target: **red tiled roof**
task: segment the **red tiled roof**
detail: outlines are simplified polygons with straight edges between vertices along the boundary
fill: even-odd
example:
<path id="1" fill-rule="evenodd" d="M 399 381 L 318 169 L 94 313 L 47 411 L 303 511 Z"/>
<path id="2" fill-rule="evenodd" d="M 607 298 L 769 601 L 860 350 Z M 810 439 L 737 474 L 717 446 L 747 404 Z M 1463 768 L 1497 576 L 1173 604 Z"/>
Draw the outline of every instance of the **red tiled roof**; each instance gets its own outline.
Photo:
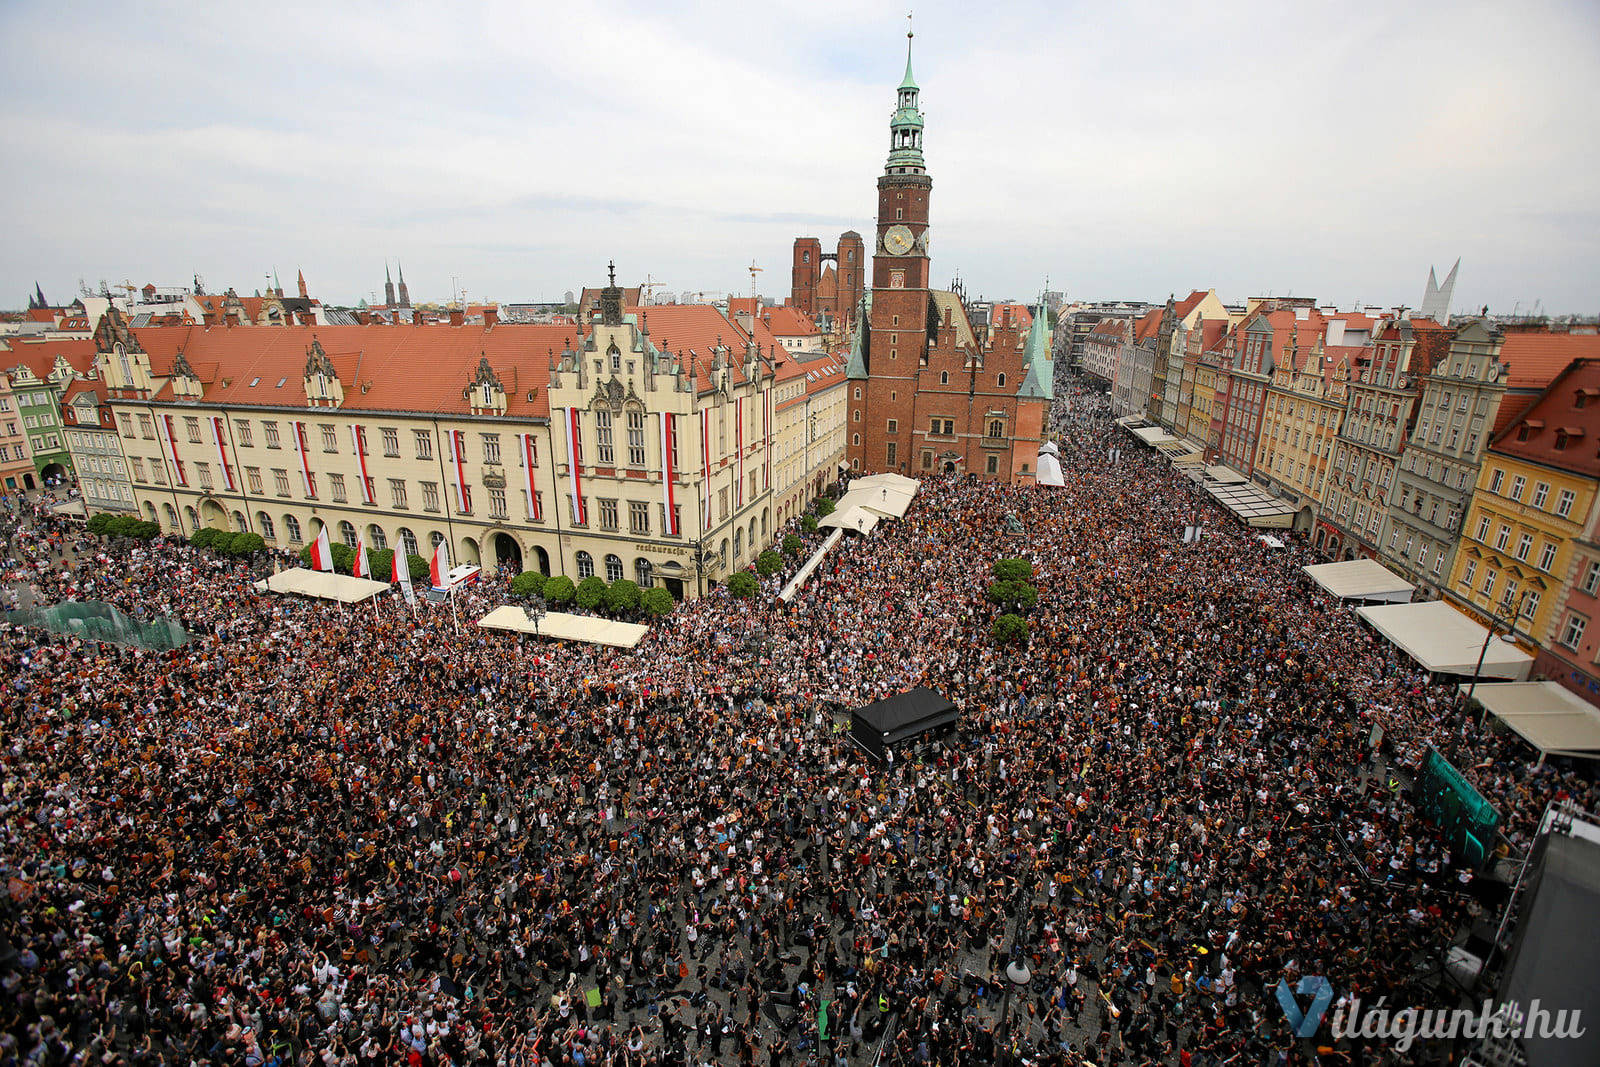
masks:
<path id="1" fill-rule="evenodd" d="M 25 364 L 37 378 L 44 380 L 54 369 L 57 357 L 62 355 L 77 373 L 87 374 L 93 367 L 96 350 L 94 341 L 88 338 L 78 339 L 47 338 L 41 339 L 7 337 L 3 343 L 7 351 L 0 351 L 0 370 L 8 371 L 20 364 Z"/>
<path id="2" fill-rule="evenodd" d="M 686 366 L 692 364 L 700 390 L 708 388 L 713 351 L 719 341 L 730 350 L 726 357 L 729 362 L 733 381 L 742 381 L 743 345 L 747 336 L 742 328 L 712 305 L 681 304 L 625 308 L 625 314 L 638 315 L 649 328 L 651 344 L 676 356 L 681 355 Z M 762 322 L 755 323 L 755 342 L 762 345 L 764 353 L 770 355 L 776 350 L 781 354 L 781 347 Z"/>
<path id="3" fill-rule="evenodd" d="M 1600 477 L 1600 457 L 1592 445 L 1573 446 L 1557 449 L 1558 438 L 1564 433 L 1569 440 L 1600 436 L 1600 405 L 1589 401 L 1586 394 L 1584 408 L 1577 407 L 1578 392 L 1600 387 L 1600 358 L 1579 358 L 1570 363 L 1525 411 L 1509 423 L 1493 441 L 1492 451 L 1545 464 L 1591 477 Z M 1534 429 L 1528 441 L 1516 440 L 1517 426 L 1525 424 Z"/>
<path id="4" fill-rule="evenodd" d="M 1165 310 L 1158 308 L 1150 311 L 1143 316 L 1135 326 L 1134 337 L 1135 341 L 1141 341 L 1156 334 Z"/>
<path id="5" fill-rule="evenodd" d="M 819 331 L 809 318 L 797 308 L 785 306 L 762 309 L 761 318 L 773 334 L 780 337 L 819 336 Z"/>
<path id="6" fill-rule="evenodd" d="M 26 312 L 26 321 L 45 323 L 54 323 L 57 312 L 53 309 L 49 308 L 29 308 Z"/>
<path id="7" fill-rule="evenodd" d="M 1183 300 L 1176 303 L 1174 311 L 1177 318 L 1181 320 L 1193 311 L 1209 294 L 1209 290 L 1193 290 L 1190 295 Z"/>
<path id="8" fill-rule="evenodd" d="M 204 384 L 205 403 L 278 406 L 308 411 L 303 379 L 309 346 L 317 340 L 334 365 L 344 391 L 344 410 L 469 414 L 472 407 L 462 391 L 474 378 L 480 358 L 485 356 L 507 392 L 508 416 L 548 418 L 548 367 L 576 332 L 568 325 L 501 324 L 496 326 L 288 326 L 267 330 L 192 327 L 154 327 L 134 329 L 158 377 L 168 375 L 180 350 Z M 158 400 L 173 400 L 170 383 L 155 395 Z"/>
<path id="9" fill-rule="evenodd" d="M 1576 358 L 1600 358 L 1600 336 L 1544 333 L 1510 333 L 1505 335 L 1499 358 L 1510 369 L 1506 381 L 1508 388 L 1544 388 Z"/>
<path id="10" fill-rule="evenodd" d="M 995 303 L 992 308 L 990 319 L 991 328 L 1003 324 L 1006 320 L 1006 312 L 1010 314 L 1010 324 L 1021 330 L 1026 331 L 1031 327 L 1032 319 L 1032 313 L 1027 305 L 1018 303 Z"/>

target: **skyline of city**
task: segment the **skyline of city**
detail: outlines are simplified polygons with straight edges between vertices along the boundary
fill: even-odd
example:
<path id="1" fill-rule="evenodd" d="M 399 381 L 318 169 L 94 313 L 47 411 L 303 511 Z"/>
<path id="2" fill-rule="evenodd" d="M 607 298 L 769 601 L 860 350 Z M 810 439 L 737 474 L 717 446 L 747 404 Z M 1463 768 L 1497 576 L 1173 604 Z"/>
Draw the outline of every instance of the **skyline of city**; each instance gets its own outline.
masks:
<path id="1" fill-rule="evenodd" d="M 630 285 L 651 275 L 672 291 L 749 292 L 749 263 L 763 266 L 762 291 L 780 296 L 792 237 L 872 229 L 869 175 L 882 162 L 884 122 L 904 56 L 904 11 L 813 5 L 805 14 L 693 9 L 532 14 L 491 5 L 418 32 L 409 8 L 382 22 L 358 12 L 319 14 L 308 34 L 238 35 L 239 9 L 163 15 L 133 25 L 86 19 L 63 51 L 23 49 L 59 21 L 51 8 L 21 4 L 4 14 L 12 143 L 26 146 L 4 181 L 26 205 L 0 278 L 4 302 L 19 305 L 37 280 L 52 299 L 70 299 L 79 281 L 180 284 L 199 273 L 211 288 L 249 290 L 301 268 L 324 300 L 351 304 L 378 291 L 383 262 L 404 261 L 418 300 L 445 300 L 458 285 L 472 300 L 547 301 L 596 281 L 613 257 Z M 1593 9 L 1552 3 L 1529 13 L 1423 5 L 1380 16 L 1314 8 L 1288 13 L 1245 5 L 1193 15 L 1009 5 L 970 25 L 951 4 L 919 8 L 914 26 L 936 192 L 939 284 L 959 274 L 973 295 L 1030 297 L 1046 284 L 1075 298 L 1154 298 L 1202 284 L 1230 299 L 1288 291 L 1340 306 L 1414 303 L 1428 269 L 1464 260 L 1455 308 L 1593 314 L 1596 275 L 1581 236 L 1600 221 L 1587 186 L 1596 158 L 1593 117 L 1581 110 L 1600 83 Z"/>

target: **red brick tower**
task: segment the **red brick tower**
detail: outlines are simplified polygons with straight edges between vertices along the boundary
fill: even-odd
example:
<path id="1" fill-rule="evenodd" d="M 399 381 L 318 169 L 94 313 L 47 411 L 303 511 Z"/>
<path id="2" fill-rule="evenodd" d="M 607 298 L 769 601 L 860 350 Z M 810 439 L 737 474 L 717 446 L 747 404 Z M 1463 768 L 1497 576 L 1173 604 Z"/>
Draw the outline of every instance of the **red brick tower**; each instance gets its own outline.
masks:
<path id="1" fill-rule="evenodd" d="M 821 273 L 822 254 L 820 240 L 802 237 L 795 240 L 793 251 L 791 303 L 809 317 L 815 314 L 816 285 Z"/>
<path id="2" fill-rule="evenodd" d="M 909 33 L 907 63 L 891 124 L 891 147 L 884 172 L 877 181 L 879 191 L 876 250 L 872 266 L 870 319 L 851 364 L 851 377 L 848 455 L 855 470 L 896 471 L 908 469 L 917 374 L 926 357 L 930 324 L 929 199 L 932 184 L 922 156 L 923 119 L 918 107 L 918 88 L 912 76 Z"/>

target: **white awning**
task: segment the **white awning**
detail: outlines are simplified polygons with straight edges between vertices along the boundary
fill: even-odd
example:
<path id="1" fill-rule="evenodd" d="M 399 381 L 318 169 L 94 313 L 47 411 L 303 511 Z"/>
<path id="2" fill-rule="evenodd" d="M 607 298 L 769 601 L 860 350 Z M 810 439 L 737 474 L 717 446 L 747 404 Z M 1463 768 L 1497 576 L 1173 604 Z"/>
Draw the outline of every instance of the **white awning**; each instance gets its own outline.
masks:
<path id="1" fill-rule="evenodd" d="M 1483 652 L 1487 629 L 1443 600 L 1423 602 L 1360 607 L 1357 612 L 1387 638 L 1430 672 L 1470 676 L 1474 673 L 1481 652 L 1484 656 L 1481 677 L 1495 677 L 1520 681 L 1528 678 L 1534 658 L 1514 644 L 1498 639 L 1489 640 L 1487 651 Z"/>
<path id="2" fill-rule="evenodd" d="M 1600 709 L 1555 681 L 1478 684 L 1473 695 L 1489 711 L 1543 754 L 1600 758 Z M 1461 691 L 1466 692 L 1471 686 L 1462 684 Z"/>
<path id="3" fill-rule="evenodd" d="M 648 632 L 647 626 L 559 612 L 548 612 L 539 619 L 537 631 L 521 607 L 508 605 L 497 608 L 478 621 L 481 627 L 532 634 L 536 632 L 540 637 L 561 640 L 570 640 L 626 648 L 634 648 Z"/>
<path id="4" fill-rule="evenodd" d="M 1230 485 L 1247 483 L 1248 479 L 1244 474 L 1225 465 L 1209 465 L 1204 468 L 1206 477 L 1217 484 Z"/>
<path id="5" fill-rule="evenodd" d="M 1198 479 L 1211 496 L 1243 523 L 1254 528 L 1286 529 L 1292 526 L 1297 509 L 1249 483 L 1225 484 Z M 1186 473 L 1197 468 L 1184 468 Z"/>
<path id="6" fill-rule="evenodd" d="M 1410 601 L 1416 587 L 1375 560 L 1361 558 L 1347 561 L 1306 566 L 1301 569 L 1327 592 L 1340 599 L 1404 603 Z"/>
<path id="7" fill-rule="evenodd" d="M 883 515 L 875 510 L 859 506 L 837 508 L 834 512 L 820 520 L 818 524 L 819 528 L 832 528 L 850 531 L 865 535 L 873 530 Z"/>
<path id="8" fill-rule="evenodd" d="M 389 589 L 388 583 L 304 568 L 294 568 L 270 575 L 262 584 L 273 593 L 301 595 L 349 604 L 364 601 Z"/>

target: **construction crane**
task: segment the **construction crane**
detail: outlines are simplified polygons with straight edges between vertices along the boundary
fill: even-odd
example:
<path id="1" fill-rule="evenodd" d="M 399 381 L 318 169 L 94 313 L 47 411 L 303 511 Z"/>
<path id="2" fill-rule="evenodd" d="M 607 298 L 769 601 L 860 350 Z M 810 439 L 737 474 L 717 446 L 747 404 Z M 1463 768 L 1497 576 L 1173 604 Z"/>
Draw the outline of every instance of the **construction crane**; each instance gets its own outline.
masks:
<path id="1" fill-rule="evenodd" d="M 653 303 L 652 294 L 654 289 L 663 287 L 665 283 L 654 280 L 652 274 L 647 274 L 647 278 L 638 285 L 641 294 L 640 301 L 641 305 L 647 306 Z"/>
<path id="2" fill-rule="evenodd" d="M 757 274 L 764 271 L 764 268 L 758 267 L 753 259 L 748 269 L 752 278 L 752 316 L 757 315 L 759 308 L 759 300 L 757 290 Z"/>

